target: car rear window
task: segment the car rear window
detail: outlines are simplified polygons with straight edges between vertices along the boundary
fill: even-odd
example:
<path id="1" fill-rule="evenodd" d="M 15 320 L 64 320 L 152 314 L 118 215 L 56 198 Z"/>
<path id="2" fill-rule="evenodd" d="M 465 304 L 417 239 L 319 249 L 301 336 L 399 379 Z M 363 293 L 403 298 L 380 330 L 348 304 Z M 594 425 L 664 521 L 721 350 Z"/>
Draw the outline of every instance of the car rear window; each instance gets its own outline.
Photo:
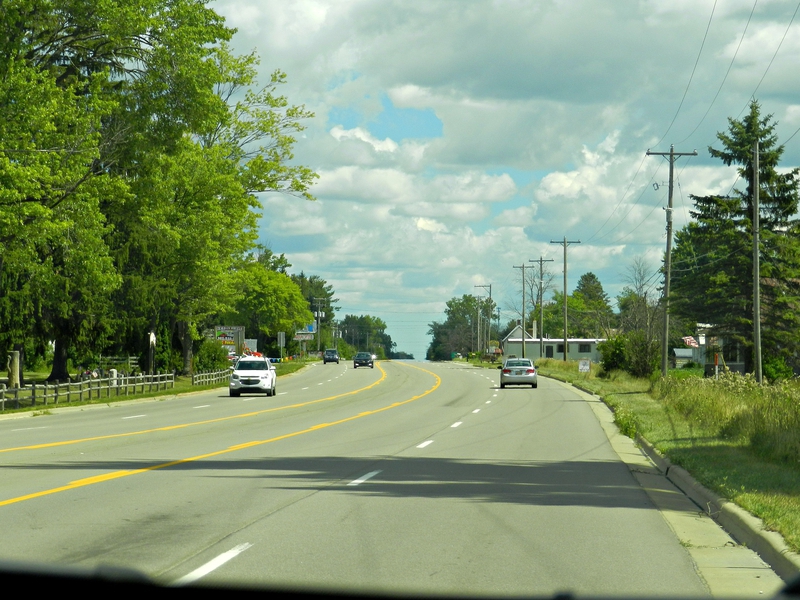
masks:
<path id="1" fill-rule="evenodd" d="M 532 365 L 531 361 L 527 360 L 509 360 L 506 364 L 507 367 L 531 367 Z"/>

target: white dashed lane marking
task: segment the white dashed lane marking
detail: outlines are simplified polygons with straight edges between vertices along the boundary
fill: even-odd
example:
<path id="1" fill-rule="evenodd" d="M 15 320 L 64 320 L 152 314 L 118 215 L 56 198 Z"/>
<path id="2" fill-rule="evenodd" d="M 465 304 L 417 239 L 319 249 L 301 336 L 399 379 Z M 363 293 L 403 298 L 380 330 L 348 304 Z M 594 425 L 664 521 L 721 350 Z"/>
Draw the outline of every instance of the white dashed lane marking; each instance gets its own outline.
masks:
<path id="1" fill-rule="evenodd" d="M 381 472 L 381 470 L 377 470 L 368 473 L 359 478 L 354 480 L 347 484 L 349 486 L 356 486 L 370 479 Z"/>

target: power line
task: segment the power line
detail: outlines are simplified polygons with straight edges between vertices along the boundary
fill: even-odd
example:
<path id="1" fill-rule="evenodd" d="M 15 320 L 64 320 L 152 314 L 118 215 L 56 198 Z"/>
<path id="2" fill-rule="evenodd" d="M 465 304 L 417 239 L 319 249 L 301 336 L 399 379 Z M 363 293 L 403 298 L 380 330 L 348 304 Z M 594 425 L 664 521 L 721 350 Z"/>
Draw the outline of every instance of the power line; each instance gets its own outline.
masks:
<path id="1" fill-rule="evenodd" d="M 632 179 L 621 198 L 607 218 L 605 222 L 601 226 L 592 236 L 587 239 L 587 242 L 591 241 L 605 226 L 624 200 L 640 171 L 642 166 L 646 159 L 646 155 L 640 163 Z"/>
<path id="2" fill-rule="evenodd" d="M 634 202 L 616 225 L 609 230 L 601 236 L 596 239 L 600 240 L 606 237 L 622 224 L 627 217 L 632 211 L 642 198 L 647 190 L 650 183 L 654 180 L 660 169 L 662 165 L 660 165 L 653 174 L 648 182 L 648 184 L 642 188 L 642 191 Z"/>
<path id="3" fill-rule="evenodd" d="M 725 83 L 734 63 L 750 23 L 758 2 L 758 0 L 755 0 L 754 4 L 736 49 L 723 79 L 717 91 L 708 108 L 696 126 L 689 135 L 678 143 L 682 143 L 689 139 L 698 129 L 709 113 L 720 93 Z"/>
<path id="4" fill-rule="evenodd" d="M 755 95 L 763 82 L 773 63 L 787 35 L 800 7 L 800 2 L 799 2 L 775 51 L 765 71 L 756 87 L 751 95 L 751 99 L 755 99 Z M 737 116 L 737 120 L 747 108 L 749 104 L 749 100 Z"/>
<path id="5" fill-rule="evenodd" d="M 717 2 L 717 0 L 715 0 L 712 9 L 698 54 L 688 82 L 687 83 L 682 99 L 670 124 L 665 132 L 655 145 L 659 145 L 665 138 L 673 126 L 687 95 L 690 85 L 692 81 L 703 50 L 706 39 L 710 28 Z"/>

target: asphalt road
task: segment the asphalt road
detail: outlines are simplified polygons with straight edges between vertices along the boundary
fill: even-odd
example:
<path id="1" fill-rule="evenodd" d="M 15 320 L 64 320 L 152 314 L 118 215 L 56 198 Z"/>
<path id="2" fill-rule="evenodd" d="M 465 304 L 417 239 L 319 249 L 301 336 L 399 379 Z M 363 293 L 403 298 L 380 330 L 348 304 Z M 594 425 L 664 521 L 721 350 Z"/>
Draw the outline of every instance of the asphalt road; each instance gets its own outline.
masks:
<path id="1" fill-rule="evenodd" d="M 701 596 L 709 593 L 686 549 L 613 448 L 589 405 L 576 391 L 541 377 L 538 389 L 498 387 L 498 372 L 445 363 L 378 362 L 373 370 L 342 364 L 318 365 L 278 381 L 278 395 L 230 398 L 224 389 L 157 401 L 54 411 L 51 415 L 0 420 L 0 559 L 89 566 L 104 564 L 131 566 L 165 582 L 229 582 L 273 586 L 412 593 L 528 595 L 570 590 L 581 594 Z"/>

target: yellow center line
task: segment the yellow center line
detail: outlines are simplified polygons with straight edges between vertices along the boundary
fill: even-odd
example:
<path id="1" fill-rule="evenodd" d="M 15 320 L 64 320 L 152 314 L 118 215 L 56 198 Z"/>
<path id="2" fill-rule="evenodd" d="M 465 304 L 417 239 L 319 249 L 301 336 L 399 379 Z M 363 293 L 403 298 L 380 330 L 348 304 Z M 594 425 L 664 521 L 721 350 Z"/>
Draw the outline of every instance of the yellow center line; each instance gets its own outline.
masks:
<path id="1" fill-rule="evenodd" d="M 290 438 L 355 420 L 363 417 L 380 413 L 409 403 L 419 399 L 435 391 L 441 385 L 441 378 L 431 371 L 412 365 L 404 365 L 432 375 L 435 379 L 434 385 L 425 391 L 408 399 L 369 411 L 364 412 L 332 422 L 315 425 L 305 429 L 262 440 L 258 440 L 231 446 L 225 449 L 199 455 L 158 464 L 138 469 L 116 471 L 109 473 L 76 480 L 66 485 L 8 499 L 0 502 L 0 507 L 61 492 L 67 491 L 116 479 L 202 460 Z M 381 369 L 383 373 L 380 381 L 358 391 L 362 391 L 376 385 L 386 377 L 386 373 Z M 329 399 L 354 393 L 344 394 Z"/>
<path id="2" fill-rule="evenodd" d="M 310 401 L 244 413 L 236 415 L 167 426 L 156 428 L 122 433 L 97 436 L 54 442 L 0 449 L 0 453 L 4 453 L 16 451 L 41 449 L 118 438 L 140 435 L 151 433 L 169 431 L 191 427 L 222 422 L 235 419 L 252 417 L 267 413 L 296 408 L 300 408 L 318 403 L 327 402 L 344 397 L 354 395 L 370 389 L 382 383 L 386 378 L 386 373 L 381 366 L 377 364 L 382 376 L 375 382 L 363 388 L 336 395 Z"/>

